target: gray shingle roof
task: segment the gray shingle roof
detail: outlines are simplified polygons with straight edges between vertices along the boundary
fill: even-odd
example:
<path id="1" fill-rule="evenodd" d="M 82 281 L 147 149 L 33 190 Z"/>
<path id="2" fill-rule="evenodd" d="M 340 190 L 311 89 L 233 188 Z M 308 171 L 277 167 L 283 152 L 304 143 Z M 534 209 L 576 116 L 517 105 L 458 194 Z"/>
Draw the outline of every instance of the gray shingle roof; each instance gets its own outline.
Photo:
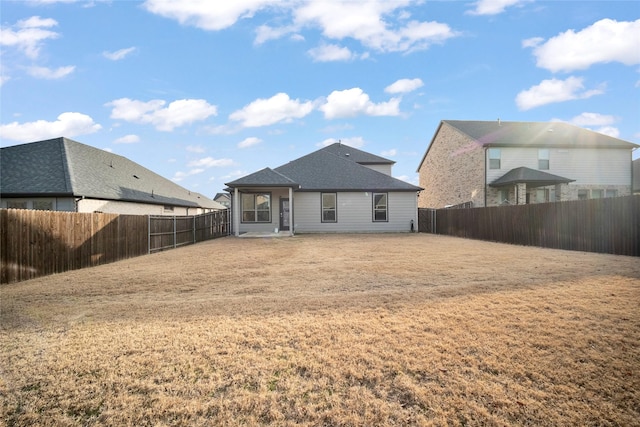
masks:
<path id="1" fill-rule="evenodd" d="M 230 187 L 250 186 L 255 187 L 289 187 L 298 188 L 298 184 L 289 178 L 277 172 L 270 168 L 265 168 L 261 170 L 226 184 Z"/>
<path id="2" fill-rule="evenodd" d="M 338 143 L 334 143 L 320 150 L 321 151 L 325 151 L 341 157 L 347 157 L 354 162 L 365 165 L 384 164 L 392 165 L 396 162 L 352 147 Z"/>
<path id="3" fill-rule="evenodd" d="M 360 160 L 367 164 L 388 164 L 393 162 L 387 159 L 377 156 L 339 144 L 334 144 L 304 156 L 274 169 L 267 168 L 227 184 L 230 187 L 251 186 L 272 187 L 283 186 L 299 188 L 298 191 L 419 191 L 421 188 L 359 164 L 356 159 Z M 347 151 L 351 154 L 345 157 Z"/>
<path id="4" fill-rule="evenodd" d="M 562 122 L 515 122 L 442 120 L 485 146 L 525 146 L 582 147 L 635 148 L 635 144 L 599 133 Z"/>
<path id="5" fill-rule="evenodd" d="M 0 152 L 0 192 L 4 197 L 13 196 L 67 196 L 138 202 L 153 204 L 219 209 L 225 207 L 198 193 L 192 192 L 124 157 L 62 137 L 48 140 L 2 148 Z"/>
<path id="6" fill-rule="evenodd" d="M 532 169 L 525 167 L 519 167 L 511 170 L 501 177 L 493 181 L 489 186 L 498 187 L 516 184 L 519 183 L 526 183 L 530 187 L 545 186 L 555 184 L 573 182 L 574 180 L 537 170 Z"/>

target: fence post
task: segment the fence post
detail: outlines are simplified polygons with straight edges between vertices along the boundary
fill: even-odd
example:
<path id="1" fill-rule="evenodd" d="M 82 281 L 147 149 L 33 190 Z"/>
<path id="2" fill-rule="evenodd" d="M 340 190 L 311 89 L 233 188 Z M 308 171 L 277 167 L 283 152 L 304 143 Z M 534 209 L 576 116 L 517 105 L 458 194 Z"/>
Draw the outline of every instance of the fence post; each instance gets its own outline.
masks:
<path id="1" fill-rule="evenodd" d="M 193 230 L 193 242 L 195 245 L 196 241 L 196 216 L 192 216 Z"/>
<path id="2" fill-rule="evenodd" d="M 176 217 L 174 214 L 173 219 L 173 247 L 176 248 L 177 246 L 177 232 L 176 230 L 177 226 L 176 221 Z"/>
<path id="3" fill-rule="evenodd" d="M 148 221 L 148 254 L 152 253 L 151 252 L 151 216 L 149 215 L 147 215 Z"/>

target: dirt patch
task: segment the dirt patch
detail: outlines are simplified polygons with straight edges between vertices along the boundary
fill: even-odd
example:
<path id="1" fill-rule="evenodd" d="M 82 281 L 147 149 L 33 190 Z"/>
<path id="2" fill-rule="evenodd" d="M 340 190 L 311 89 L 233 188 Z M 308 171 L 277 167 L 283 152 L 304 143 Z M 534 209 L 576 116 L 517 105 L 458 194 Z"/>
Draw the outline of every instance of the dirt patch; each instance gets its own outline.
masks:
<path id="1" fill-rule="evenodd" d="M 0 313 L 3 368 L 0 380 L 3 419 L 14 425 L 141 425 L 271 424 L 282 425 L 456 425 L 475 424 L 500 425 L 635 424 L 640 417 L 640 312 L 640 263 L 637 258 L 523 247 L 422 234 L 395 235 L 309 235 L 272 239 L 239 239 L 231 237 L 93 268 L 65 273 L 1 287 Z"/>

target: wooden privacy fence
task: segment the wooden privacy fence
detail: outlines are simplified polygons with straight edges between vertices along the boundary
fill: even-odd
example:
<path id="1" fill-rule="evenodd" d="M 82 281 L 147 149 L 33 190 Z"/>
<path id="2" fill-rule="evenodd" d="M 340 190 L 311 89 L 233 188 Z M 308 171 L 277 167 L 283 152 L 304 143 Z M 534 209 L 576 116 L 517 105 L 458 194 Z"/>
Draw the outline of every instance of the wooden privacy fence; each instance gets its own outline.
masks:
<path id="1" fill-rule="evenodd" d="M 229 234 L 229 211 L 218 211 L 190 217 L 160 217 L 95 213 L 82 213 L 5 209 L 0 209 L 0 256 L 1 260 L 0 283 L 16 282 L 50 274 L 99 265 L 227 235 Z M 164 232 L 170 226 L 171 232 Z"/>
<path id="2" fill-rule="evenodd" d="M 461 237 L 523 245 L 623 255 L 640 256 L 640 195 L 623 197 L 536 204 L 463 209 L 419 209 L 419 231 Z"/>

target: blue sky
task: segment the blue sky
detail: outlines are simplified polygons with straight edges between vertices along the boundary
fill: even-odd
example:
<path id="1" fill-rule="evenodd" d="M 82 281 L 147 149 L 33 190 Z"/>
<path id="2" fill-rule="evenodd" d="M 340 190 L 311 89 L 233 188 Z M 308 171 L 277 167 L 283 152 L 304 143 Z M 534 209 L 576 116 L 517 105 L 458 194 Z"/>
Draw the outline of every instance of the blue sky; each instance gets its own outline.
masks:
<path id="1" fill-rule="evenodd" d="M 636 1 L 569 1 L 491 0 L 469 1 L 353 0 L 103 1 L 41 0 L 0 1 L 0 99 L 0 146 L 64 136 L 126 157 L 183 186 L 211 197 L 224 188 L 224 183 L 266 167 L 275 167 L 337 141 L 395 160 L 394 176 L 417 185 L 416 168 L 441 120 L 565 121 L 640 144 L 640 3 Z"/>

